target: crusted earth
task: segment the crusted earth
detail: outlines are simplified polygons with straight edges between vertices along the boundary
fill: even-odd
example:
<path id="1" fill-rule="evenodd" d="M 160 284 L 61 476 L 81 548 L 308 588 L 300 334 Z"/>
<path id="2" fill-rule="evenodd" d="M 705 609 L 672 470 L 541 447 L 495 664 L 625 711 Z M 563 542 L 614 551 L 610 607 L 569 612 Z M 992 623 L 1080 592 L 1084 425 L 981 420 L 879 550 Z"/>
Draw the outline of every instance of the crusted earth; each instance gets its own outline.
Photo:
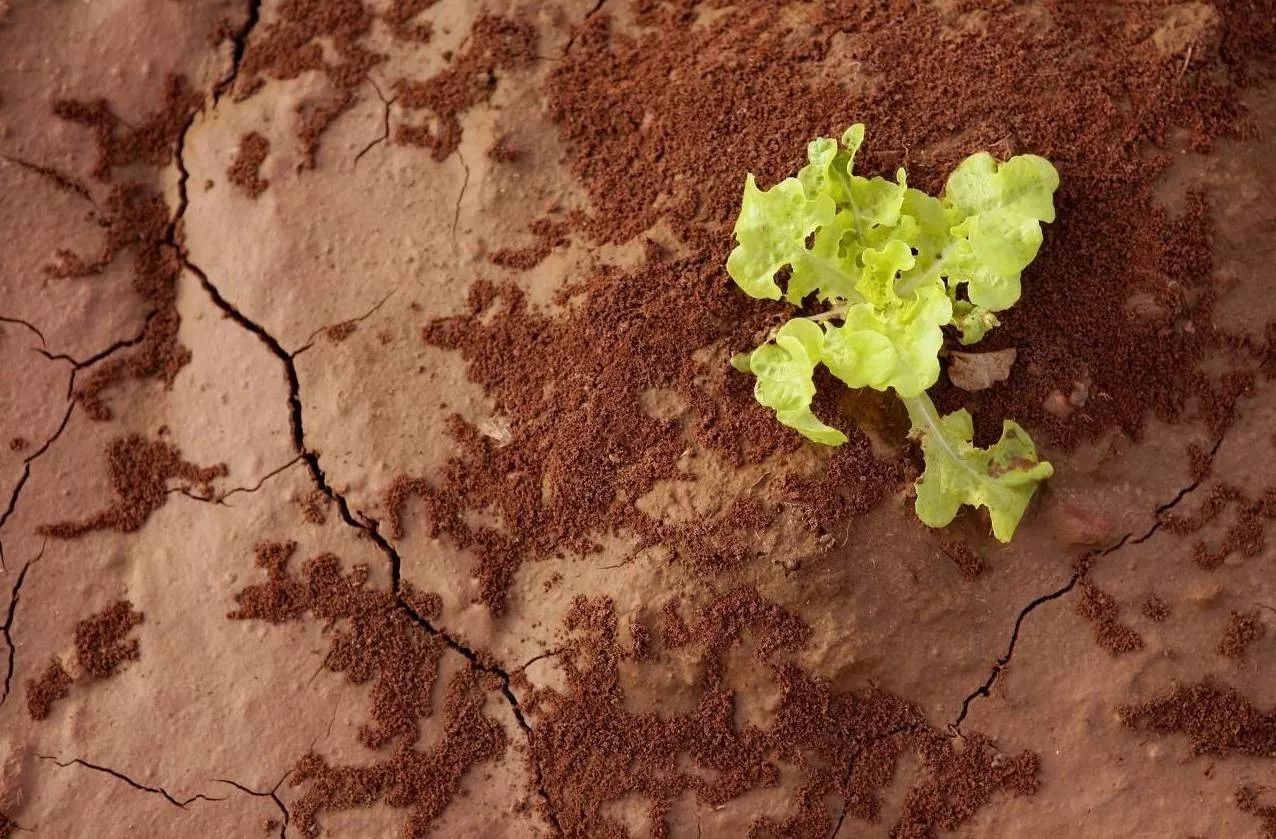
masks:
<path id="1" fill-rule="evenodd" d="M 1275 252 L 1276 12 L 1267 2 L 1070 3 L 536 0 L 120 0 L 89 4 L 0 1 L 0 473 L 0 837 L 264 836 L 759 837 L 1276 836 L 1275 536 L 1276 314 L 1268 287 Z M 786 316 L 737 292 L 722 270 L 746 171 L 768 185 L 800 166 L 808 139 L 868 123 L 860 169 L 908 169 L 910 183 L 933 191 L 968 152 L 1045 154 L 1060 170 L 1059 212 L 1017 304 L 985 343 L 1012 360 L 1007 377 L 971 393 L 942 377 L 936 403 L 972 409 L 984 440 L 1011 416 L 1027 427 L 1057 470 L 1006 547 L 975 512 L 930 532 L 910 512 L 919 458 L 893 399 L 823 387 L 816 410 L 851 439 L 831 452 L 779 427 L 728 362 Z"/>

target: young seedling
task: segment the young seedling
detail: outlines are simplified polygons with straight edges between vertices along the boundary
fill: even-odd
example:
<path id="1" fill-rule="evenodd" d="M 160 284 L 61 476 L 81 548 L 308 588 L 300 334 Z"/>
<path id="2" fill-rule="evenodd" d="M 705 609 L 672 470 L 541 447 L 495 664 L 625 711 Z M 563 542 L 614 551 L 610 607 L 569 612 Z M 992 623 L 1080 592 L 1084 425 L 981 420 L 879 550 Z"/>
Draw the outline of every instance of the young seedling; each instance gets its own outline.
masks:
<path id="1" fill-rule="evenodd" d="M 1006 420 L 999 442 L 985 450 L 972 445 L 973 421 L 965 409 L 941 417 L 926 391 L 938 380 L 944 326 L 953 326 L 962 344 L 974 344 L 999 323 L 995 313 L 1011 308 L 1021 295 L 1020 276 L 1042 244 L 1041 222 L 1053 222 L 1058 173 L 1045 158 L 1023 154 L 1001 163 L 984 151 L 970 156 L 955 167 L 939 199 L 907 186 L 905 169 L 898 169 L 895 182 L 853 174 L 854 157 L 864 141 L 864 125 L 855 124 L 838 141 L 821 137 L 808 144 L 808 165 L 764 192 L 749 174 L 735 231 L 738 243 L 727 260 L 728 274 L 747 295 L 801 305 L 810 298 L 828 307 L 821 313 L 789 320 L 761 347 L 732 359 L 733 366 L 756 376 L 755 398 L 775 411 L 779 421 L 818 443 L 835 446 L 847 441 L 844 433 L 821 422 L 811 411 L 814 370 L 820 363 L 851 388 L 893 389 L 905 404 L 926 463 L 916 487 L 916 513 L 929 527 L 947 526 L 963 504 L 987 507 L 996 539 L 1009 542 L 1039 482 L 1053 474 L 1051 464 L 1040 460 L 1028 434 L 1015 422 Z M 775 277 L 786 267 L 789 279 L 782 290 Z"/>

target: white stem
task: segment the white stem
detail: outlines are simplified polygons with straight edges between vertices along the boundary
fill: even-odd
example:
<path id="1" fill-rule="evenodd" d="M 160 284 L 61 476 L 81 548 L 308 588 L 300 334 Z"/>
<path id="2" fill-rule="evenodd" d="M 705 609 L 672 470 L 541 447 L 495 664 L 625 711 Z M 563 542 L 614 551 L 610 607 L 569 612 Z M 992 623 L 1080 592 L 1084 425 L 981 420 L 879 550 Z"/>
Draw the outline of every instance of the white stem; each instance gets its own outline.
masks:
<path id="1" fill-rule="evenodd" d="M 939 417 L 936 407 L 925 391 L 916 396 L 910 397 L 901 397 L 906 407 L 914 429 L 926 433 L 933 442 L 947 454 L 950 459 L 972 474 L 978 474 L 969 464 L 952 449 L 939 424 Z"/>

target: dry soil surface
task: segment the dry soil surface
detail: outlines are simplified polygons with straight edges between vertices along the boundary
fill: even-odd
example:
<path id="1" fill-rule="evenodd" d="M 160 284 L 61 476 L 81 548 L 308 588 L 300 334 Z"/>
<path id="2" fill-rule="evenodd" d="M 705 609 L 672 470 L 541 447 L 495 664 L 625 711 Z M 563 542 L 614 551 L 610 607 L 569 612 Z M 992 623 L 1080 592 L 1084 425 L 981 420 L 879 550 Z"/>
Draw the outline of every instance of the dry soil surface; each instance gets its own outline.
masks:
<path id="1" fill-rule="evenodd" d="M 0 0 L 0 671 L 0 837 L 506 836 L 841 837 L 1276 837 L 1276 550 L 1265 539 L 1276 513 L 1276 145 L 1276 6 L 1269 0 L 1119 2 L 918 0 L 523 0 Z M 988 350 L 1017 350 L 1008 380 L 973 394 L 940 382 L 937 403 L 971 408 L 984 440 L 1009 416 L 1025 424 L 1057 470 L 1007 547 L 973 511 L 930 532 L 910 512 L 919 458 L 893 400 L 826 387 L 817 411 L 852 437 L 836 452 L 809 444 L 777 425 L 727 362 L 787 316 L 734 290 L 722 269 L 746 171 L 771 184 L 801 164 L 807 139 L 868 123 L 861 171 L 908 169 L 910 183 L 933 190 L 968 152 L 1045 154 L 1060 170 L 1059 217 Z"/>

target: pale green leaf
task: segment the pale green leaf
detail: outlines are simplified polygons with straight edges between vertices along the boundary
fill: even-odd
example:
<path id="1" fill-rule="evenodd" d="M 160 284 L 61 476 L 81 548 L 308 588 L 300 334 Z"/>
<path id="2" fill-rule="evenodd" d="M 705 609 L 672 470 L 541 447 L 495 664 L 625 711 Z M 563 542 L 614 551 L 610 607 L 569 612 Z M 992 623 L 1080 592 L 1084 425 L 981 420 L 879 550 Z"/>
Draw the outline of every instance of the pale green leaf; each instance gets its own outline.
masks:
<path id="1" fill-rule="evenodd" d="M 895 283 L 901 273 L 914 267 L 915 259 L 911 249 L 907 243 L 899 239 L 890 239 L 880 248 L 872 248 L 862 251 L 860 257 L 863 267 L 856 289 L 868 302 L 878 307 L 888 307 L 899 303 L 900 299 L 895 290 Z"/>
<path id="2" fill-rule="evenodd" d="M 953 315 L 951 323 L 959 332 L 959 340 L 964 345 L 971 345 L 980 342 L 988 331 L 1000 325 L 999 319 L 990 311 L 963 300 L 953 300 Z"/>
<path id="3" fill-rule="evenodd" d="M 944 201 L 963 219 L 951 229 L 957 241 L 946 249 L 942 272 L 952 283 L 967 282 L 970 302 L 995 312 L 1013 306 L 1020 294 L 1020 273 L 1035 258 L 1042 241 L 1041 223 L 1054 221 L 1053 194 L 1059 183 L 1057 172 L 1047 160 L 1034 155 L 1021 155 L 1001 164 L 985 151 L 967 157 L 951 174 L 945 188 Z"/>
<path id="4" fill-rule="evenodd" d="M 813 246 L 794 262 L 784 298 L 795 305 L 809 294 L 818 291 L 821 301 L 859 299 L 854 286 L 859 273 L 857 260 L 862 247 L 853 235 L 854 219 L 848 212 L 841 211 L 815 234 Z"/>
<path id="5" fill-rule="evenodd" d="M 941 418 L 928 398 L 922 396 L 906 401 L 916 432 L 920 435 L 926 469 L 916 485 L 916 511 L 919 518 L 930 527 L 943 527 L 950 523 L 962 505 L 988 508 L 994 536 L 1003 543 L 1010 541 L 1038 484 L 1054 473 L 1049 462 L 1039 460 L 1035 447 L 1026 432 L 1014 421 L 1005 421 L 1000 440 L 987 450 L 972 445 L 973 425 L 969 412 L 962 410 Z"/>
<path id="6" fill-rule="evenodd" d="M 821 358 L 832 373 L 851 387 L 869 387 L 880 390 L 892 388 L 904 397 L 917 395 L 936 382 L 940 371 L 938 354 L 943 342 L 942 327 L 952 318 L 952 306 L 941 283 L 921 290 L 883 311 L 868 303 L 853 305 L 848 308 L 842 326 L 828 327 Z"/>
<path id="7" fill-rule="evenodd" d="M 808 235 L 833 219 L 835 208 L 834 200 L 825 193 L 809 199 L 797 178 L 788 178 L 766 191 L 758 190 L 753 176 L 749 175 L 746 180 L 741 210 L 735 226 L 735 234 L 739 243 L 727 260 L 728 273 L 741 289 L 753 297 L 778 300 L 782 293 L 774 278 L 777 272 L 786 265 L 791 265 L 806 252 L 805 242 Z"/>
<path id="8" fill-rule="evenodd" d="M 812 376 L 821 356 L 824 340 L 823 330 L 816 324 L 804 318 L 794 318 L 786 323 L 778 332 L 774 341 L 756 349 L 749 358 L 749 367 L 756 377 L 755 398 L 762 404 L 775 410 L 780 422 L 798 431 L 813 441 L 829 445 L 838 445 L 846 441 L 845 434 L 818 421 L 809 408 L 815 392 Z"/>

